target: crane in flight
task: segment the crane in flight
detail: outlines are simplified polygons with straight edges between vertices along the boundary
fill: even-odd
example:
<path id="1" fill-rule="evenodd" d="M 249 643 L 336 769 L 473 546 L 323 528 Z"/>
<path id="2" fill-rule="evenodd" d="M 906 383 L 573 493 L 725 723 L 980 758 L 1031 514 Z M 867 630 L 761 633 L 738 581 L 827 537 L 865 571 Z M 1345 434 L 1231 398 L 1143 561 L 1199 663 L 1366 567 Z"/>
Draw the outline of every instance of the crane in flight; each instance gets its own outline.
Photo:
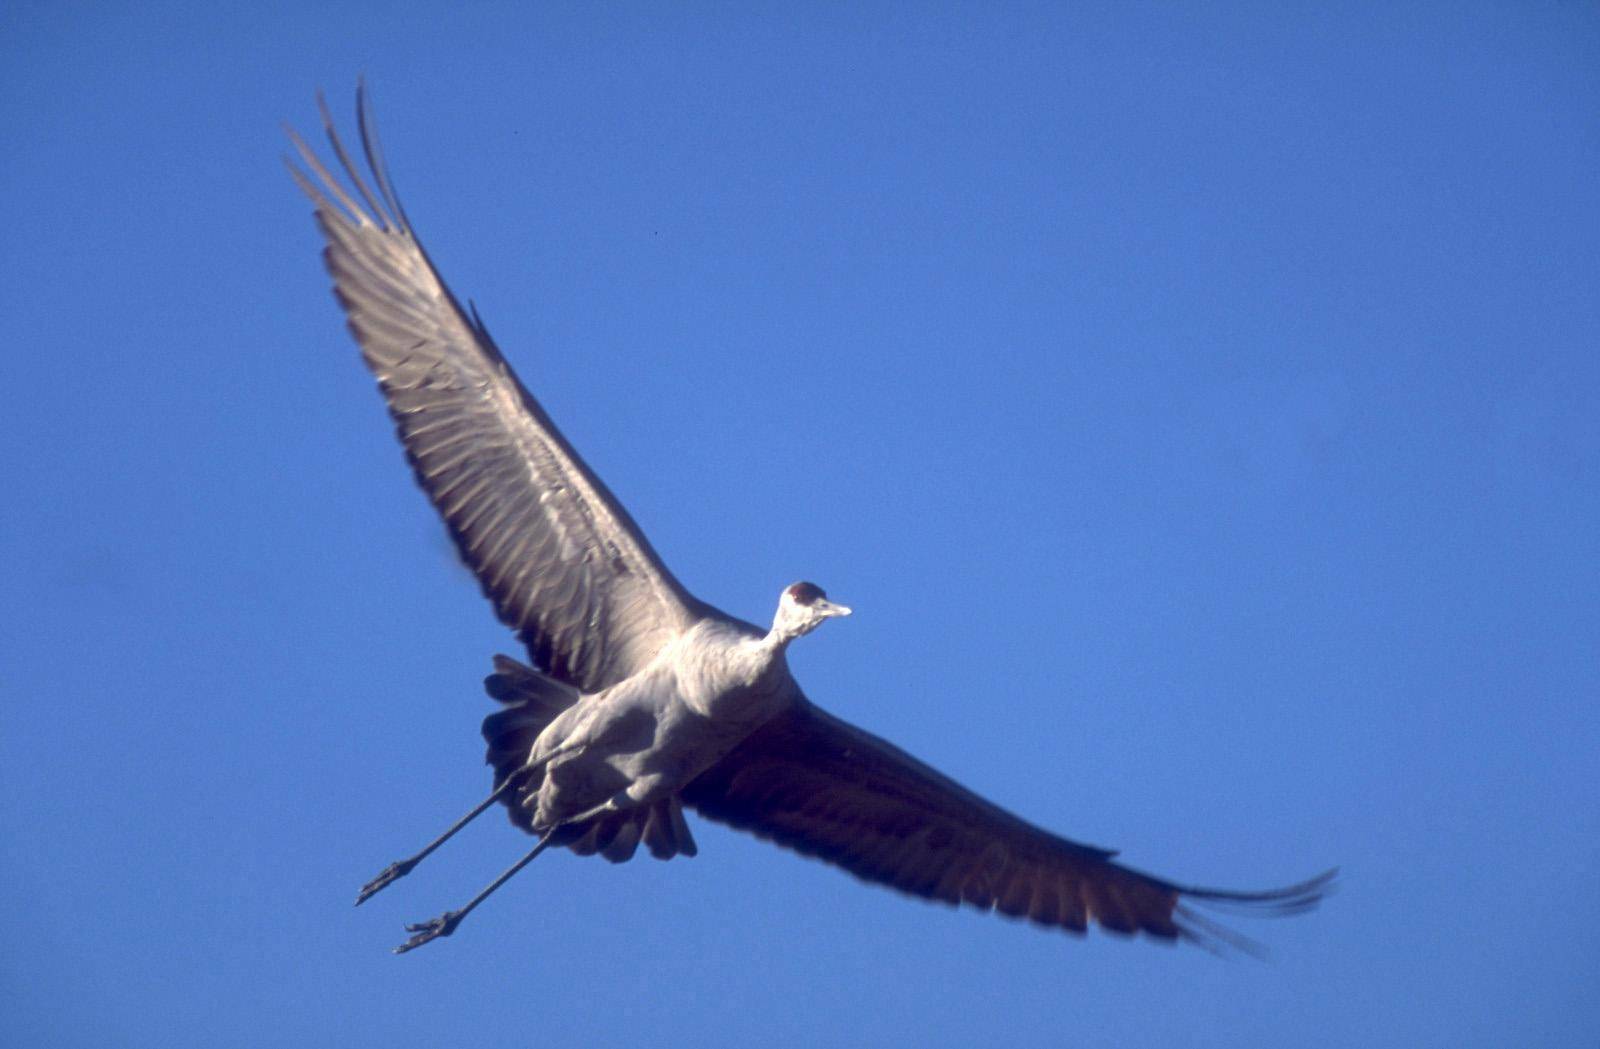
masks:
<path id="1" fill-rule="evenodd" d="M 672 575 L 622 505 L 583 461 L 516 376 L 472 306 L 463 308 L 434 267 L 401 207 L 382 158 L 365 90 L 358 87 L 357 112 L 366 177 L 345 147 L 320 96 L 322 122 L 348 188 L 291 128 L 287 131 L 305 166 L 288 168 L 314 205 L 337 300 L 381 391 L 417 481 L 440 515 L 501 621 L 518 633 L 533 666 L 499 655 L 485 688 L 503 707 L 482 722 L 494 792 L 418 854 L 392 864 L 360 890 L 358 904 L 405 874 L 469 821 L 498 802 L 538 844 L 464 906 L 408 928 L 398 954 L 452 933 L 469 912 L 548 847 L 625 862 L 643 845 L 658 859 L 697 853 L 683 808 L 916 897 L 990 910 L 1080 934 L 1093 922 L 1112 932 L 1249 948 L 1250 942 L 1195 911 L 1190 902 L 1265 914 L 1289 914 L 1312 908 L 1329 890 L 1335 871 L 1280 889 L 1245 892 L 1186 886 L 1115 863 L 1114 852 L 1053 835 L 1002 809 L 892 745 L 822 710 L 805 696 L 786 664 L 787 646 L 832 618 L 851 614 L 809 581 L 786 586 L 766 630 L 694 598 Z"/>

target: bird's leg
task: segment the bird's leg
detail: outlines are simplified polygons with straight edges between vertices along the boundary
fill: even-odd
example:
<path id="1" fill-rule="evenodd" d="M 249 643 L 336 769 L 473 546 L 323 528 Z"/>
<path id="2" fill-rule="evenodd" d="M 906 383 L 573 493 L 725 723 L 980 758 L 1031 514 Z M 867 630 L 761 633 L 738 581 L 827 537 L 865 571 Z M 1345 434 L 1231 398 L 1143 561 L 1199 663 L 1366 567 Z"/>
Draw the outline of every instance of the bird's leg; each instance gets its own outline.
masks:
<path id="1" fill-rule="evenodd" d="M 414 934 L 408 941 L 394 948 L 394 953 L 403 954 L 437 938 L 449 936 L 466 916 L 484 900 L 535 858 L 550 844 L 553 831 L 547 831 L 534 848 L 495 879 L 460 909 L 447 911 L 443 914 L 429 921 L 407 925 L 407 931 Z"/>
<path id="2" fill-rule="evenodd" d="M 415 855 L 391 864 L 362 887 L 355 902 L 358 906 L 390 884 L 409 873 L 416 865 L 497 801 L 530 773 L 542 767 L 566 750 L 560 749 L 535 762 L 530 762 L 509 774 L 503 782 L 486 798 Z"/>
<path id="3" fill-rule="evenodd" d="M 623 808 L 614 797 L 544 831 L 537 845 L 527 854 L 501 874 L 460 909 L 448 911 L 429 921 L 406 925 L 407 931 L 414 934 L 407 942 L 394 948 L 394 953 L 405 953 L 435 939 L 450 935 L 465 917 L 471 911 L 548 847 L 557 831 L 576 826 L 609 813 L 619 811 Z M 556 755 L 552 754 L 538 764 L 543 765 Z M 461 822 L 471 819 L 471 814 Z"/>
<path id="4" fill-rule="evenodd" d="M 562 820 L 559 826 L 566 827 L 576 826 L 612 812 L 622 811 L 625 806 L 617 801 L 617 797 L 627 798 L 625 792 L 620 792 L 617 796 L 609 799 L 575 816 Z"/>

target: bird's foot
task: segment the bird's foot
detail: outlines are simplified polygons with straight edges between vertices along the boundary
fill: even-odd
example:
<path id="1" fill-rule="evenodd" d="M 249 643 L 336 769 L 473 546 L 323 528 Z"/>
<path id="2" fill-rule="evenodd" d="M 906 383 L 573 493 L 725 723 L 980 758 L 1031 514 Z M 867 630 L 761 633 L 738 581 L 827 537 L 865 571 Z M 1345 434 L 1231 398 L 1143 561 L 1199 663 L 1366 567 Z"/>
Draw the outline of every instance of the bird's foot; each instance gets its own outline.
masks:
<path id="1" fill-rule="evenodd" d="M 421 946 L 437 938 L 448 936 L 453 932 L 466 912 L 453 910 L 422 923 L 408 924 L 406 930 L 414 934 L 409 940 L 393 949 L 395 954 L 402 954 Z"/>
<path id="2" fill-rule="evenodd" d="M 392 863 L 375 877 L 363 886 L 358 895 L 356 902 L 357 907 L 390 884 L 409 873 L 417 864 L 416 858 Z"/>

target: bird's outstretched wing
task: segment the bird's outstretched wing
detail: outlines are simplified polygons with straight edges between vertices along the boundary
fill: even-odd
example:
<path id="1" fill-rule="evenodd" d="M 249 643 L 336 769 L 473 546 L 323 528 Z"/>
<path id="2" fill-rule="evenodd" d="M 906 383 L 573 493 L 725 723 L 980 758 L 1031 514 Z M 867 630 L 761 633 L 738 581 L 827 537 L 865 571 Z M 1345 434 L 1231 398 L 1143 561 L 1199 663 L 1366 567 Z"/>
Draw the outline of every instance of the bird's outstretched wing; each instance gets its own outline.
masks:
<path id="1" fill-rule="evenodd" d="M 400 205 L 382 160 L 364 91 L 358 91 L 358 116 L 370 186 L 337 136 L 325 102 L 318 98 L 331 148 L 359 201 L 291 129 L 288 133 L 310 173 L 290 163 L 290 171 L 315 205 L 315 216 L 328 244 L 323 255 L 352 332 L 380 386 L 418 481 L 444 519 L 461 553 L 503 621 L 518 631 L 540 669 L 589 693 L 627 676 L 706 611 L 670 574 L 624 509 L 582 461 L 509 367 L 477 315 L 464 310 L 433 267 Z"/>
<path id="2" fill-rule="evenodd" d="M 1091 920 L 1112 931 L 1251 949 L 1251 943 L 1183 905 L 1186 899 L 1272 914 L 1293 913 L 1313 907 L 1328 890 L 1334 871 L 1286 888 L 1262 892 L 1242 892 L 1184 887 L 1112 862 L 1114 853 L 1049 834 L 994 805 L 884 741 L 804 701 L 760 729 L 682 791 L 683 800 L 705 816 L 841 867 L 862 879 L 924 898 L 990 910 L 1081 933 Z"/>

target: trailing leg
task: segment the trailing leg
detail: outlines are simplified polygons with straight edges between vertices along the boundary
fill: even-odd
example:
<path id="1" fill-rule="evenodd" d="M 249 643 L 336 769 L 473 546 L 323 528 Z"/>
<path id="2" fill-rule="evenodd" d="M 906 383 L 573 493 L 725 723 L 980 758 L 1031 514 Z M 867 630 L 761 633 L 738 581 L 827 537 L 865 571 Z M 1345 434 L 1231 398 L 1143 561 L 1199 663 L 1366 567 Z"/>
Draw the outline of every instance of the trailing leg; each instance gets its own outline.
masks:
<path id="1" fill-rule="evenodd" d="M 407 925 L 406 930 L 414 934 L 408 941 L 394 948 L 394 953 L 403 954 L 437 938 L 449 936 L 466 916 L 490 895 L 539 855 L 550 844 L 552 832 L 546 832 L 537 845 L 528 853 L 495 879 L 460 909 L 448 911 L 429 921 Z"/>
<path id="2" fill-rule="evenodd" d="M 415 866 L 520 783 L 530 773 L 538 770 L 555 758 L 567 752 L 571 748 L 559 748 L 538 761 L 525 764 L 507 776 L 492 793 L 415 855 L 391 864 L 362 887 L 355 902 L 358 906 L 389 885 L 408 874 Z"/>

